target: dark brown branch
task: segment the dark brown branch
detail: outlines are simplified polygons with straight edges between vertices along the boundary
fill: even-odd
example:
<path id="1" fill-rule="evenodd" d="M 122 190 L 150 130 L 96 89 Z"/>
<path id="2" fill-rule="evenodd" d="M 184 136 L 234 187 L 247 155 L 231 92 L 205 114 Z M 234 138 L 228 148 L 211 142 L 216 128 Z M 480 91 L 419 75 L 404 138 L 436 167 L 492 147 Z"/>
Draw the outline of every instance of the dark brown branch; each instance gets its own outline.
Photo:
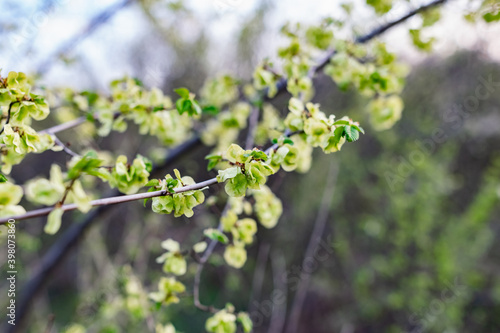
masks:
<path id="1" fill-rule="evenodd" d="M 7 117 L 6 121 L 4 125 L 0 131 L 0 133 L 1 135 L 4 131 L 6 125 L 9 124 L 11 116 L 11 110 L 13 105 L 17 103 L 20 103 L 20 101 L 14 101 L 10 103 L 8 109 Z"/>

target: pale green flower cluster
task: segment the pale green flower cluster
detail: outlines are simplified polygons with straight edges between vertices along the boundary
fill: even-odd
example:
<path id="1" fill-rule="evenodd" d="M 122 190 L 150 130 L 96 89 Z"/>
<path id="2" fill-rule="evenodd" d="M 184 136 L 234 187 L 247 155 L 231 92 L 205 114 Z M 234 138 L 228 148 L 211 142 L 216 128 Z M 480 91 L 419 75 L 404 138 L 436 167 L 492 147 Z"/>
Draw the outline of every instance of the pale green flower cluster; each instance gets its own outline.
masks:
<path id="1" fill-rule="evenodd" d="M 36 178 L 31 180 L 26 183 L 26 197 L 30 202 L 49 206 L 56 204 L 56 206 L 48 216 L 48 220 L 45 226 L 45 232 L 49 234 L 55 234 L 60 228 L 63 211 L 60 207 L 62 198 L 67 191 L 65 203 L 75 203 L 80 211 L 84 213 L 88 212 L 91 208 L 90 202 L 91 198 L 84 190 L 81 181 L 78 179 L 80 175 L 73 177 L 71 171 L 78 167 L 78 163 L 86 158 L 76 158 L 69 163 L 70 167 L 68 173 L 63 173 L 58 165 L 54 164 L 51 167 L 49 179 L 41 178 Z"/>
<path id="2" fill-rule="evenodd" d="M 158 291 L 149 293 L 149 297 L 157 303 L 161 303 L 167 305 L 173 303 L 178 303 L 179 299 L 178 294 L 185 292 L 185 286 L 180 282 L 175 279 L 175 277 L 161 277 L 158 286 Z"/>
<path id="3" fill-rule="evenodd" d="M 184 275 L 187 270 L 187 263 L 183 255 L 180 250 L 180 244 L 176 241 L 172 239 L 167 239 L 161 243 L 161 247 L 167 251 L 156 259 L 156 262 L 163 264 L 163 271 L 168 274 L 172 274 L 178 276 Z M 179 301 L 178 294 L 185 291 L 185 286 L 174 277 L 161 277 L 158 287 L 159 291 L 150 293 L 149 296 L 153 301 L 167 305 L 171 303 L 178 303 Z"/>
<path id="4" fill-rule="evenodd" d="M 10 72 L 6 78 L 0 77 L 0 115 L 2 119 L 8 119 L 10 122 L 5 121 L 2 125 L 3 130 L 0 136 L 0 155 L 2 164 L 1 171 L 6 174 L 11 173 L 12 166 L 20 163 L 26 154 L 33 152 L 40 153 L 48 149 L 58 150 L 60 147 L 54 147 L 54 139 L 48 134 L 40 134 L 30 127 L 32 120 L 43 120 L 48 116 L 49 112 L 48 104 L 42 96 L 31 93 L 31 86 L 28 81 L 27 77 L 24 73 Z"/>
<path id="5" fill-rule="evenodd" d="M 41 153 L 49 149 L 57 151 L 62 149 L 58 146 L 54 146 L 55 142 L 52 136 L 46 133 L 40 134 L 27 125 L 12 126 L 11 123 L 4 125 L 4 131 L 0 136 L 0 142 L 4 144 L 4 146 L 0 147 L 2 164 L 1 171 L 7 174 L 11 173 L 12 166 L 20 163 L 29 152 Z"/>
<path id="6" fill-rule="evenodd" d="M 250 216 L 254 211 L 261 225 L 267 228 L 272 228 L 277 224 L 278 220 L 282 213 L 282 206 L 281 202 L 266 185 L 262 185 L 259 190 L 251 190 L 250 193 L 255 199 L 255 204 L 253 208 L 250 202 L 241 197 L 230 197 L 228 203 L 228 208 L 225 213 L 221 218 L 222 231 L 231 235 L 231 244 L 227 245 L 224 252 L 224 259 L 229 266 L 236 268 L 241 268 L 245 263 L 247 259 L 247 254 L 245 246 L 252 244 L 257 230 L 257 224 L 254 219 L 240 216 L 244 214 Z M 229 238 L 220 232 L 214 238 L 225 244 L 229 243 Z M 208 235 L 206 230 L 205 234 Z"/>
<path id="7" fill-rule="evenodd" d="M 217 179 L 220 182 L 227 181 L 225 188 L 226 192 L 229 196 L 236 197 L 244 196 L 247 188 L 254 189 L 259 189 L 261 185 L 265 184 L 267 180 L 267 176 L 274 174 L 274 170 L 267 164 L 265 162 L 268 158 L 266 154 L 259 150 L 245 150 L 233 143 L 227 150 L 224 157 L 234 166 L 224 170 L 220 170 Z"/>
<path id="8" fill-rule="evenodd" d="M 132 315 L 139 319 L 143 318 L 147 315 L 148 303 L 147 293 L 145 291 L 138 277 L 133 274 L 132 269 L 129 265 L 123 267 L 123 272 L 125 276 L 123 283 L 124 283 L 124 289 L 125 293 L 123 301 L 123 305 L 127 310 Z"/>
<path id="9" fill-rule="evenodd" d="M 170 194 L 153 198 L 152 209 L 154 212 L 162 214 L 169 214 L 173 212 L 175 217 L 183 216 L 190 217 L 194 215 L 193 208 L 204 202 L 205 196 L 201 190 L 193 190 L 179 193 L 175 193 L 175 189 L 185 186 L 195 184 L 195 182 L 192 177 L 186 176 L 182 177 L 177 169 L 173 170 L 177 178 L 174 178 L 169 174 L 154 187 L 155 190 L 164 190 L 169 192 Z"/>
<path id="10" fill-rule="evenodd" d="M 285 130 L 283 122 L 279 113 L 271 104 L 265 103 L 262 108 L 262 118 L 255 130 L 255 138 L 254 140 L 256 145 L 265 145 L 271 140 L 279 138 Z"/>
<path id="11" fill-rule="evenodd" d="M 202 133 L 201 137 L 204 143 L 209 146 L 214 146 L 214 152 L 220 152 L 225 151 L 229 146 L 236 141 L 241 130 L 247 127 L 247 119 L 251 110 L 251 106 L 247 103 L 243 102 L 239 102 L 230 106 L 229 109 L 218 114 L 216 118 L 208 121 L 205 129 Z"/>
<path id="12" fill-rule="evenodd" d="M 187 265 L 186 261 L 184 257 L 180 251 L 180 244 L 176 241 L 171 239 L 167 239 L 161 243 L 161 247 L 168 251 L 166 252 L 156 259 L 156 263 L 163 263 L 163 271 L 166 273 L 171 273 L 175 275 L 180 276 L 185 274 L 187 269 Z"/>
<path id="13" fill-rule="evenodd" d="M 345 117 L 339 120 L 335 120 L 335 116 L 331 114 L 328 118 L 319 108 L 319 104 L 308 103 L 305 105 L 298 99 L 292 98 L 289 103 L 289 108 L 290 112 L 285 119 L 285 124 L 293 131 L 303 131 L 302 135 L 306 142 L 313 147 L 319 147 L 327 154 L 339 151 L 346 141 L 356 141 L 359 137 L 359 132 L 363 133 L 363 129 L 359 127 L 359 124 Z"/>
<path id="14" fill-rule="evenodd" d="M 49 205 L 53 205 L 59 201 L 60 201 L 64 193 L 66 187 L 64 183 L 63 175 L 61 169 L 57 164 L 52 164 L 50 172 L 50 179 L 40 178 L 32 179 L 26 183 L 26 198 L 31 202 L 36 204 Z"/>
<path id="15" fill-rule="evenodd" d="M 371 111 L 371 122 L 374 129 L 379 130 L 385 130 L 391 128 L 401 117 L 404 106 L 402 99 L 398 95 L 394 95 L 384 98 L 375 98 L 369 103 L 368 107 Z"/>
<path id="16" fill-rule="evenodd" d="M 232 304 L 228 303 L 225 308 L 215 313 L 212 317 L 208 318 L 205 325 L 205 329 L 209 332 L 218 333 L 235 333 L 237 329 L 236 321 L 238 321 L 241 325 L 243 329 L 243 332 L 248 333 L 252 331 L 253 325 L 250 318 L 248 314 L 244 312 L 241 312 L 236 315 L 234 313 L 235 310 Z"/>
<path id="17" fill-rule="evenodd" d="M 192 118 L 188 113 L 180 114 L 168 96 L 164 96 L 161 90 L 154 88 L 148 91 L 136 80 L 130 78 L 126 78 L 111 82 L 111 98 L 106 98 L 95 94 L 83 96 L 88 100 L 84 103 L 79 102 L 80 110 L 91 112 L 96 109 L 96 117 L 101 125 L 97 133 L 102 136 L 107 136 L 111 130 L 122 132 L 127 129 L 127 121 L 131 121 L 139 126 L 139 133 L 143 135 L 148 134 L 157 137 L 162 143 L 170 145 L 176 144 L 182 142 L 190 135 L 192 126 Z"/>
<path id="18" fill-rule="evenodd" d="M 274 228 L 278 222 L 278 221 L 281 216 L 283 211 L 283 207 L 280 199 L 274 195 L 270 188 L 266 186 L 262 186 L 260 190 L 252 190 L 251 193 L 255 200 L 254 209 L 256 214 L 259 221 L 264 227 L 269 228 Z"/>
<path id="19" fill-rule="evenodd" d="M 387 99 L 398 98 L 404 86 L 404 79 L 409 71 L 407 67 L 395 61 L 395 55 L 387 51 L 385 45 L 381 43 L 373 43 L 371 47 L 362 45 L 339 41 L 336 48 L 337 51 L 325 69 L 325 74 L 330 75 L 341 89 L 346 89 L 351 86 L 355 87 L 359 93 L 370 98 L 375 98 L 383 103 Z M 375 129 L 387 129 L 389 123 L 391 127 L 399 118 L 395 112 L 382 121 L 374 104 L 370 103 L 367 108 L 372 123 Z M 371 59 L 368 61 L 363 59 Z"/>
<path id="20" fill-rule="evenodd" d="M 118 188 L 119 191 L 126 194 L 130 194 L 137 193 L 139 189 L 143 187 L 147 184 L 152 166 L 150 161 L 143 156 L 139 155 L 135 158 L 131 165 L 127 163 L 127 156 L 122 155 L 117 158 L 116 163 L 113 169 L 106 177 L 109 183 L 112 188 Z"/>
<path id="21" fill-rule="evenodd" d="M 7 217 L 15 215 L 24 214 L 26 210 L 21 206 L 17 204 L 21 201 L 23 195 L 23 191 L 21 186 L 15 185 L 9 182 L 0 182 L 0 217 Z"/>
<path id="22" fill-rule="evenodd" d="M 201 90 L 201 96 L 205 104 L 219 108 L 223 107 L 225 105 L 234 101 L 238 98 L 238 83 L 235 79 L 228 75 L 223 75 L 210 80 L 207 80 Z"/>

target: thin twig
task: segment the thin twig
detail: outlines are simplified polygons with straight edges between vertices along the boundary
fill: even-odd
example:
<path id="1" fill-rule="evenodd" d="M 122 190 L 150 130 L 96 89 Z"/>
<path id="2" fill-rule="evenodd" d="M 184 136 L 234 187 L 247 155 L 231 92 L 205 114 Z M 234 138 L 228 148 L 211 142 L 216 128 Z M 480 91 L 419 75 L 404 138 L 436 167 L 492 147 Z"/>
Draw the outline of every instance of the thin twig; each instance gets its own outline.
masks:
<path id="1" fill-rule="evenodd" d="M 72 224 L 56 241 L 44 255 L 40 262 L 39 268 L 32 278 L 21 288 L 22 292 L 16 313 L 16 326 L 7 325 L 6 332 L 13 333 L 16 328 L 20 329 L 26 320 L 34 300 L 43 286 L 48 280 L 51 274 L 64 260 L 71 252 L 72 249 L 83 239 L 86 230 L 90 228 L 93 224 L 99 221 L 99 217 L 115 206 L 110 205 L 106 206 L 101 206 L 82 217 L 82 222 Z M 199 137 L 194 137 L 171 150 L 163 164 L 154 168 L 152 175 L 157 174 L 166 168 L 171 166 L 189 152 L 190 152 L 202 143 Z M 107 197 L 123 195 L 115 189 L 108 192 Z"/>
<path id="2" fill-rule="evenodd" d="M 109 205 L 133 201 L 167 195 L 170 193 L 165 190 L 157 191 L 128 195 L 103 198 L 91 201 L 90 204 L 93 207 L 98 206 Z M 0 218 L 0 224 L 4 224 L 8 222 L 9 219 L 22 220 L 30 218 L 48 215 L 55 207 L 47 207 L 28 212 L 24 214 L 8 217 Z M 199 190 L 203 188 L 217 183 L 217 178 L 215 177 L 208 180 L 198 183 L 174 189 L 175 193 L 180 193 L 193 190 Z M 67 204 L 60 207 L 63 211 L 69 211 L 77 209 L 77 204 Z"/>
<path id="3" fill-rule="evenodd" d="M 77 179 L 78 178 L 75 178 L 71 179 L 70 183 L 66 186 L 65 191 L 62 198 L 56 205 L 56 207 L 62 207 L 68 195 Z"/>
<path id="4" fill-rule="evenodd" d="M 83 116 L 64 123 L 48 128 L 44 130 L 39 131 L 39 134 L 47 133 L 49 134 L 53 134 L 73 128 L 78 126 L 88 121 L 87 117 Z"/>
<path id="5" fill-rule="evenodd" d="M 431 2 L 426 5 L 421 6 L 409 12 L 405 15 L 399 18 L 377 28 L 368 34 L 356 38 L 356 43 L 364 43 L 371 40 L 376 37 L 377 37 L 393 27 L 420 13 L 427 10 L 432 8 L 444 4 L 449 0 L 436 0 Z"/>
<path id="6" fill-rule="evenodd" d="M 338 165 L 333 159 L 330 165 L 330 169 L 328 173 L 321 203 L 307 247 L 301 267 L 307 267 L 307 261 L 314 257 L 314 254 L 321 240 L 321 235 L 322 235 L 326 225 L 335 188 L 335 185 L 338 173 Z M 300 318 L 301 310 L 306 296 L 311 274 L 301 274 L 299 282 L 290 313 L 287 328 L 287 333 L 295 333 L 297 330 Z"/>
<path id="7" fill-rule="evenodd" d="M 116 196 L 98 199 L 91 201 L 90 204 L 93 207 L 98 206 L 109 205 L 133 201 L 167 195 L 170 194 L 165 190 L 160 190 L 156 191 L 129 195 Z M 47 207 L 27 212 L 27 213 L 14 216 L 0 218 L 0 225 L 8 223 L 9 219 L 21 220 L 48 215 L 55 207 Z M 198 190 L 218 183 L 217 178 L 215 177 L 208 180 L 198 183 L 174 189 L 175 193 L 180 193 L 193 190 Z M 77 209 L 77 204 L 68 204 L 60 207 L 63 211 L 71 211 Z M 268 155 L 273 149 L 277 149 L 280 145 L 274 144 L 264 151 Z M 301 131 L 291 132 L 287 131 L 284 136 L 291 136 L 302 132 Z"/>
<path id="8" fill-rule="evenodd" d="M 57 145 L 61 146 L 66 153 L 74 157 L 81 157 L 80 155 L 74 152 L 57 137 L 58 136 L 53 135 L 55 141 Z"/>
<path id="9" fill-rule="evenodd" d="M 23 288 L 23 296 L 20 301 L 17 313 L 18 324 L 22 324 L 25 320 L 33 300 L 35 296 L 39 291 L 47 280 L 51 273 L 63 260 L 70 251 L 84 236 L 84 231 L 88 229 L 98 218 L 102 214 L 115 206 L 101 206 L 85 216 L 83 222 L 72 226 L 60 237 L 48 251 L 42 259 L 39 272 L 31 279 L 27 282 Z M 192 149 L 200 145 L 201 141 L 198 135 L 174 149 L 173 153 L 169 155 L 167 160 L 163 166 L 167 166 Z M 51 128 L 51 132 L 55 133 L 66 129 L 75 127 L 85 122 L 87 118 L 83 117 L 68 123 L 61 124 Z M 380 34 L 391 28 L 395 25 L 393 22 L 379 28 L 364 36 L 358 38 L 358 41 L 366 42 Z M 434 1 L 428 5 L 424 6 L 398 20 L 398 24 L 422 11 L 445 1 Z M 286 87 L 286 80 L 281 80 L 277 85 L 278 92 L 283 92 Z M 319 72 L 329 61 L 316 67 Z M 113 190 L 111 196 L 121 195 L 117 190 Z M 14 327 L 9 325 L 8 328 L 9 332 L 13 331 Z M 266 97 L 267 100 L 271 99 Z"/>
<path id="10" fill-rule="evenodd" d="M 420 7 L 412 11 L 400 18 L 379 27 L 367 34 L 356 38 L 355 42 L 362 44 L 367 42 L 377 37 L 386 31 L 399 24 L 416 15 L 433 7 L 443 4 L 450 0 L 437 0 Z M 55 126 L 45 130 L 39 131 L 39 133 L 55 133 L 79 126 L 87 121 L 87 117 L 81 117 L 71 121 Z M 316 66 L 312 67 L 308 76 L 311 77 L 323 70 L 325 66 L 329 63 L 331 59 L 336 52 L 335 50 L 329 50 L 324 57 Z M 286 78 L 281 78 L 276 85 L 277 92 L 275 96 L 271 97 L 267 97 L 267 90 L 263 91 L 264 99 L 267 101 L 271 100 L 275 98 L 286 90 L 287 80 Z"/>
<path id="11" fill-rule="evenodd" d="M 9 122 L 11 117 L 11 110 L 13 105 L 17 103 L 20 103 L 20 101 L 14 101 L 9 104 L 7 116 L 6 122 L 0 131 L 0 133 L 1 135 L 4 131 L 6 125 L 10 123 Z"/>

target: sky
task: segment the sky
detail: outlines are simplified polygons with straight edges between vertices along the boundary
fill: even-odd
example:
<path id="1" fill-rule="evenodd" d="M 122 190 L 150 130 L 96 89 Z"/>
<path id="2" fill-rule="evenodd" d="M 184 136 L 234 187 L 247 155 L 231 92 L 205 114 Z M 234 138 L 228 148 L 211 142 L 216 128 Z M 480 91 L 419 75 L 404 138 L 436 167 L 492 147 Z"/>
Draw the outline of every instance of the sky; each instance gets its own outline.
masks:
<path id="1" fill-rule="evenodd" d="M 36 70 L 40 63 L 51 56 L 60 46 L 85 29 L 90 19 L 107 8 L 126 0 L 28 0 L 22 1 L 0 0 L 0 37 L 6 42 L 0 49 L 0 67 L 4 74 L 11 70 L 28 72 Z M 89 37 L 78 44 L 74 53 L 80 60 L 75 69 L 64 65 L 61 59 L 41 80 L 48 86 L 68 85 L 77 88 L 106 89 L 107 83 L 126 74 L 133 75 L 134 67 L 126 56 L 151 27 L 139 8 L 134 4 L 121 9 L 115 16 Z M 260 0 L 186 0 L 187 7 L 194 11 L 198 20 L 192 24 L 204 30 L 211 38 L 211 60 L 214 70 L 224 70 L 224 61 L 220 61 L 221 55 L 234 53 L 234 39 L 244 20 L 258 7 Z M 500 46 L 494 42 L 500 34 L 500 24 L 487 25 L 482 23 L 473 26 L 465 22 L 462 17 L 467 0 L 454 0 L 445 6 L 442 21 L 428 31 L 428 35 L 438 39 L 433 55 L 445 56 L 464 48 L 479 48 L 491 58 L 500 61 Z M 289 0 L 275 1 L 267 20 L 267 31 L 262 56 L 272 56 L 283 41 L 277 32 L 285 22 L 315 23 L 325 16 L 343 16 L 338 1 L 310 1 Z M 407 29 L 419 26 L 418 18 L 414 18 L 401 27 L 393 29 L 381 38 L 387 42 L 389 50 L 395 51 L 406 62 L 419 62 L 429 57 L 410 45 Z M 363 32 L 367 32 L 386 21 L 374 16 L 372 11 L 364 5 L 362 0 L 353 0 L 356 5 L 355 22 Z M 400 16 L 408 11 L 408 4 L 396 6 L 386 17 L 390 20 Z M 19 29 L 10 31 L 5 25 L 12 20 L 14 14 Z M 187 37 L 197 29 L 184 29 L 181 33 Z M 429 2 L 417 0 L 412 4 Z M 87 75 L 75 75 L 82 72 Z M 91 87 L 97 83 L 99 87 Z"/>

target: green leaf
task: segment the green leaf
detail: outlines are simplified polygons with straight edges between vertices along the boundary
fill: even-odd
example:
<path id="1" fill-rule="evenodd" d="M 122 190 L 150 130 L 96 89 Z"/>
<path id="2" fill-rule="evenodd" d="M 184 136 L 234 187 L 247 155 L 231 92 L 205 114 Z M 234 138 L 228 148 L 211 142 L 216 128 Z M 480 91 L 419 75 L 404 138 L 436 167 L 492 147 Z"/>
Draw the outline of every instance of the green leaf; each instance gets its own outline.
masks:
<path id="1" fill-rule="evenodd" d="M 351 142 L 355 141 L 359 139 L 359 132 L 354 128 L 350 126 L 345 126 L 344 129 L 344 131 L 347 141 Z"/>
<path id="2" fill-rule="evenodd" d="M 364 132 L 363 128 L 360 127 L 354 124 L 349 125 L 354 128 L 360 132 L 364 134 L 366 133 Z"/>
<path id="3" fill-rule="evenodd" d="M 198 102 L 194 100 L 192 100 L 192 111 L 195 111 L 189 114 L 191 115 L 195 114 L 197 115 L 201 115 L 202 113 L 202 109 Z"/>
<path id="4" fill-rule="evenodd" d="M 251 154 L 249 155 L 255 160 L 260 160 L 267 161 L 268 157 L 266 153 L 262 151 L 258 150 L 253 150 Z"/>
<path id="5" fill-rule="evenodd" d="M 176 104 L 176 108 L 181 115 L 185 112 L 184 105 L 184 103 L 185 99 L 178 99 L 175 104 Z"/>
<path id="6" fill-rule="evenodd" d="M 253 324 L 251 319 L 247 312 L 240 312 L 237 317 L 237 319 L 241 324 L 245 333 L 249 333 L 251 332 L 253 328 Z"/>
<path id="7" fill-rule="evenodd" d="M 179 180 L 177 179 L 170 178 L 166 180 L 167 185 L 166 187 L 167 191 L 171 193 L 175 193 L 175 187 L 177 187 L 179 183 Z"/>
<path id="8" fill-rule="evenodd" d="M 96 168 L 100 166 L 102 162 L 101 160 L 97 158 L 97 153 L 94 151 L 89 151 L 74 165 L 68 171 L 67 177 L 70 179 L 75 179 L 79 177 L 83 173 L 87 173 L 91 172 Z"/>
<path id="9" fill-rule="evenodd" d="M 208 155 L 204 158 L 207 160 L 209 160 L 207 167 L 207 171 L 209 171 L 213 169 L 222 159 L 222 156 L 219 154 L 210 154 L 212 155 Z"/>
<path id="10" fill-rule="evenodd" d="M 246 176 L 240 173 L 235 177 L 233 178 L 228 182 L 227 182 L 225 186 L 225 190 L 228 195 L 232 197 L 240 197 L 245 195 L 248 183 L 247 180 Z"/>
<path id="11" fill-rule="evenodd" d="M 158 186 L 159 184 L 159 180 L 157 179 L 152 179 L 148 181 L 144 186 Z"/>
<path id="12" fill-rule="evenodd" d="M 212 228 L 211 228 L 204 230 L 204 235 L 210 239 L 217 241 L 223 244 L 228 244 L 229 240 L 227 236 L 220 231 L 220 230 Z"/>
<path id="13" fill-rule="evenodd" d="M 202 110 L 203 113 L 211 115 L 217 115 L 220 111 L 220 109 L 215 106 L 211 105 L 207 106 L 204 106 Z"/>
<path id="14" fill-rule="evenodd" d="M 217 178 L 218 183 L 219 182 L 223 182 L 227 180 L 227 179 L 231 179 L 235 177 L 239 174 L 241 169 L 238 167 L 233 167 L 223 170 L 219 170 Z"/>
<path id="15" fill-rule="evenodd" d="M 173 90 L 184 99 L 189 99 L 189 95 L 190 93 L 188 89 L 184 88 L 178 88 Z"/>
<path id="16" fill-rule="evenodd" d="M 155 106 L 153 109 L 153 112 L 156 112 L 161 111 L 165 109 L 163 105 L 157 105 L 159 106 Z"/>
<path id="17" fill-rule="evenodd" d="M 207 243 L 204 241 L 200 242 L 199 242 L 193 245 L 193 249 L 195 253 L 201 253 L 205 251 L 207 247 Z"/>
<path id="18" fill-rule="evenodd" d="M 180 182 L 182 179 L 181 175 L 178 169 L 175 169 L 173 170 L 176 177 Z"/>
<path id="19" fill-rule="evenodd" d="M 492 13 L 494 12 L 484 14 L 483 17 L 484 20 L 489 23 L 500 20 L 500 11 L 499 11 L 495 14 Z"/>
<path id="20" fill-rule="evenodd" d="M 350 125 L 350 122 L 347 120 L 338 120 L 334 122 L 333 125 L 337 126 L 340 125 Z"/>
<path id="21" fill-rule="evenodd" d="M 7 182 L 7 178 L 1 173 L 0 174 L 0 183 L 2 183 Z"/>

